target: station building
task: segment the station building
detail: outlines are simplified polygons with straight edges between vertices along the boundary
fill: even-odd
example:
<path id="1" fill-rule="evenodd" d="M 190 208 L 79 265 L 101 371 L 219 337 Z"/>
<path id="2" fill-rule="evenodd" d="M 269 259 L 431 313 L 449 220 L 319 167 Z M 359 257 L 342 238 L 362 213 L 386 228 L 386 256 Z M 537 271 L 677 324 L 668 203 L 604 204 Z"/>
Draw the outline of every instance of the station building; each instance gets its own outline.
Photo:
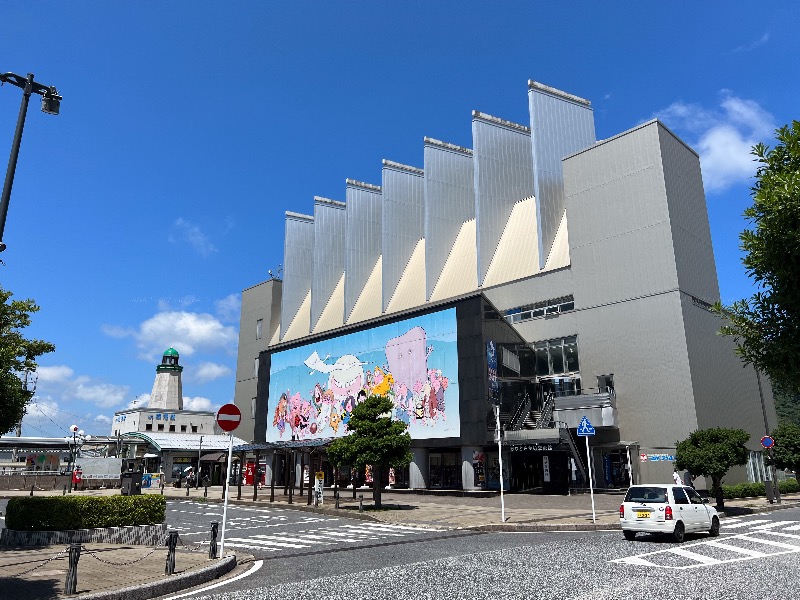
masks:
<path id="1" fill-rule="evenodd" d="M 235 398 L 245 418 L 237 434 L 268 451 L 290 441 L 314 443 L 346 434 L 350 412 L 364 394 L 383 394 L 394 401 L 394 417 L 408 424 L 414 460 L 407 469 L 394 469 L 388 484 L 416 489 L 492 489 L 499 485 L 499 461 L 494 404 L 498 404 L 505 480 L 512 490 L 563 491 L 588 484 L 587 453 L 576 429 L 583 416 L 595 427 L 589 451 L 597 488 L 671 480 L 676 443 L 695 430 L 717 426 L 744 428 L 751 433 L 749 465 L 731 471 L 726 482 L 763 479 L 764 472 L 758 439 L 777 424 L 770 383 L 736 357 L 732 340 L 716 334 L 722 322 L 709 309 L 720 297 L 698 154 L 656 119 L 604 140 L 596 140 L 591 102 L 530 80 L 528 87 L 530 123 L 519 124 L 476 111 L 472 113 L 472 149 L 425 137 L 422 168 L 383 160 L 380 185 L 346 179 L 343 201 L 315 197 L 310 214 L 286 213 L 283 274 L 243 291 Z M 294 470 L 281 451 L 276 479 Z"/>

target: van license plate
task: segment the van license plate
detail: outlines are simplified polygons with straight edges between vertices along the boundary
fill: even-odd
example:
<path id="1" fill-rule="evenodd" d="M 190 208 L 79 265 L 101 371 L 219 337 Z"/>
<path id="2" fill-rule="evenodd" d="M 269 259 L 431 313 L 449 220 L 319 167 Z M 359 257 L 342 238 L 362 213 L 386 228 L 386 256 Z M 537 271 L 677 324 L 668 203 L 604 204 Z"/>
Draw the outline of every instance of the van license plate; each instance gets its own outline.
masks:
<path id="1" fill-rule="evenodd" d="M 636 511 L 637 518 L 649 518 L 651 513 L 649 512 L 651 511 Z"/>

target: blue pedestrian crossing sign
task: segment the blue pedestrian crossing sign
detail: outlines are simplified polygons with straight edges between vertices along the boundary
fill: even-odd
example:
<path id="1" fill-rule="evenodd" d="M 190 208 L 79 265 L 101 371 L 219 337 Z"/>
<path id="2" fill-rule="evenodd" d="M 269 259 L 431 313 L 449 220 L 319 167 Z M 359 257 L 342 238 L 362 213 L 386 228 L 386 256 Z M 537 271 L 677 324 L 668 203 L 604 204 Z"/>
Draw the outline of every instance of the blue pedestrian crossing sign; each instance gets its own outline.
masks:
<path id="1" fill-rule="evenodd" d="M 585 415 L 580 422 L 577 428 L 577 436 L 595 436 L 595 429 L 588 420 Z"/>

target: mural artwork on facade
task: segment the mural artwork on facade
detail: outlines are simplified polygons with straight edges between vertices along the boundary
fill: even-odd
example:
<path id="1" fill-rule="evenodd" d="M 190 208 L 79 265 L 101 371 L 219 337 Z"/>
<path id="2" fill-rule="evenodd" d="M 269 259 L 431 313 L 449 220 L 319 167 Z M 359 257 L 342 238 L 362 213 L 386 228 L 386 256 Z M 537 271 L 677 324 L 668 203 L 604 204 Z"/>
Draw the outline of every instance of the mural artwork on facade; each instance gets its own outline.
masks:
<path id="1" fill-rule="evenodd" d="M 393 418 L 406 424 L 413 439 L 460 436 L 455 308 L 453 308 L 272 354 L 269 390 L 269 416 L 266 437 L 267 441 L 337 437 L 348 434 L 350 417 L 355 406 L 370 394 L 388 397 L 394 403 Z"/>

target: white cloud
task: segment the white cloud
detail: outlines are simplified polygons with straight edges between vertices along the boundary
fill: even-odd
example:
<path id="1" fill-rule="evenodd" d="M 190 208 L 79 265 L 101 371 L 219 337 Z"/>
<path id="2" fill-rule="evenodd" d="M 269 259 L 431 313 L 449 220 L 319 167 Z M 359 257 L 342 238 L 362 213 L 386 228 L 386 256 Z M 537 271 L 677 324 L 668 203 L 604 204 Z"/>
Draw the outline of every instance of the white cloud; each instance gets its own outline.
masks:
<path id="1" fill-rule="evenodd" d="M 37 395 L 28 403 L 23 421 L 23 435 L 29 436 L 70 437 L 69 426 L 74 424 L 87 433 L 93 435 L 108 435 L 111 418 L 106 415 L 87 413 L 82 416 L 63 409 L 52 397 Z"/>
<path id="2" fill-rule="evenodd" d="M 183 406 L 184 410 L 197 411 L 216 411 L 219 407 L 212 404 L 211 400 L 203 397 L 189 397 L 183 396 Z"/>
<path id="3" fill-rule="evenodd" d="M 112 419 L 109 417 L 105 415 L 100 415 L 100 414 L 95 416 L 93 420 L 99 424 L 104 425 L 109 425 L 112 423 Z"/>
<path id="4" fill-rule="evenodd" d="M 150 393 L 144 393 L 146 394 L 141 394 L 132 400 L 128 404 L 127 409 L 138 408 L 144 408 L 148 407 L 151 395 Z"/>
<path id="5" fill-rule="evenodd" d="M 97 384 L 87 384 L 83 382 L 79 382 L 75 388 L 74 395 L 78 399 L 91 402 L 102 407 L 111 407 L 122 403 L 129 390 L 128 386 L 121 386 L 103 383 Z"/>
<path id="6" fill-rule="evenodd" d="M 68 381 L 74 375 L 74 371 L 70 367 L 63 365 L 58 365 L 54 366 L 38 366 L 36 372 L 38 376 L 38 381 L 44 383 L 55 383 Z"/>
<path id="7" fill-rule="evenodd" d="M 173 228 L 173 232 L 169 236 L 169 241 L 173 243 L 187 243 L 200 255 L 206 257 L 216 252 L 218 250 L 198 226 L 179 217 L 175 222 Z"/>
<path id="8" fill-rule="evenodd" d="M 126 330 L 125 337 L 133 337 L 140 350 L 140 358 L 151 362 L 158 361 L 164 351 L 172 346 L 183 356 L 189 356 L 201 350 L 228 350 L 237 343 L 238 337 L 235 327 L 225 325 L 217 318 L 207 313 L 199 313 L 183 311 L 166 311 L 158 313 L 141 323 L 138 330 Z M 114 332 L 123 331 L 120 327 L 108 326 L 104 331 L 108 329 Z"/>
<path id="9" fill-rule="evenodd" d="M 192 374 L 191 380 L 201 383 L 206 383 L 231 374 L 232 370 L 227 366 L 211 362 L 203 362 L 196 367 L 198 368 L 190 370 L 191 376 Z"/>
<path id="10" fill-rule="evenodd" d="M 761 37 L 754 41 L 748 44 L 743 45 L 733 49 L 732 53 L 748 52 L 753 50 L 767 43 L 770 38 L 769 33 L 764 33 Z"/>
<path id="11" fill-rule="evenodd" d="M 654 115 L 681 135 L 689 135 L 687 141 L 700 155 L 704 184 L 707 192 L 722 191 L 736 184 L 748 182 L 755 175 L 756 165 L 750 152 L 754 144 L 770 139 L 775 128 L 773 116 L 755 101 L 736 97 L 727 90 L 722 90 L 719 106 L 711 110 L 698 105 L 676 102 Z"/>
<path id="12" fill-rule="evenodd" d="M 106 408 L 121 404 L 129 392 L 128 386 L 99 381 L 87 375 L 76 375 L 73 369 L 65 365 L 38 366 L 37 398 L 41 401 L 45 398 L 57 398 L 62 401 L 77 400 L 86 401 L 101 407 Z"/>
<path id="13" fill-rule="evenodd" d="M 229 322 L 238 322 L 241 309 L 241 299 L 239 294 L 231 294 L 228 296 L 215 302 L 215 306 L 217 313 L 222 321 Z"/>

